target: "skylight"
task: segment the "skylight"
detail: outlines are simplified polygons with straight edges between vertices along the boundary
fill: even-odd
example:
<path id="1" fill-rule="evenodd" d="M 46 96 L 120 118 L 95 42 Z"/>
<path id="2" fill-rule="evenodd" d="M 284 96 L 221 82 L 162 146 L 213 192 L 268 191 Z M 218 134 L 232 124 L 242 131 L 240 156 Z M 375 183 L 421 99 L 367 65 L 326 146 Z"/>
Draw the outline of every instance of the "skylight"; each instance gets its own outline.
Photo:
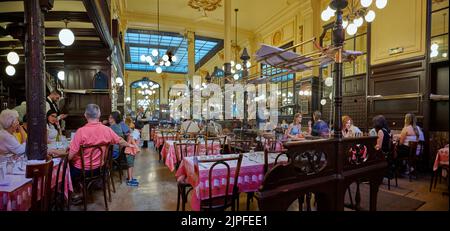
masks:
<path id="1" fill-rule="evenodd" d="M 159 41 L 159 55 L 164 54 L 168 51 L 172 51 L 178 59 L 172 66 L 163 68 L 163 72 L 179 73 L 186 74 L 188 71 L 188 46 L 187 41 L 181 34 L 169 32 L 160 32 L 154 31 L 129 29 L 125 35 L 126 57 L 126 62 L 125 66 L 126 70 L 143 71 L 155 71 L 156 66 L 151 66 L 147 63 L 140 60 L 141 55 L 150 55 L 152 50 L 158 48 L 158 39 Z M 221 49 L 223 48 L 223 40 L 196 36 L 195 39 L 195 58 L 196 70 L 203 65 Z"/>

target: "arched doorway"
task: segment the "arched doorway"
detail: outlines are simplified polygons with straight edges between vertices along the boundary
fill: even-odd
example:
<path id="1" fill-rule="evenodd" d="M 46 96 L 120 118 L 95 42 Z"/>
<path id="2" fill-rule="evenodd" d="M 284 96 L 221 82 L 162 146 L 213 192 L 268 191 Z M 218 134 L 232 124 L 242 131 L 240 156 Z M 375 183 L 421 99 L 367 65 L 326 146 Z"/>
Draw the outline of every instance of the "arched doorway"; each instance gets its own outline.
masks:
<path id="1" fill-rule="evenodd" d="M 146 76 L 141 80 L 135 81 L 130 84 L 130 105 L 132 111 L 136 111 L 140 108 L 143 108 L 147 115 L 152 119 L 160 119 L 160 102 L 161 86 L 156 82 L 149 80 Z"/>

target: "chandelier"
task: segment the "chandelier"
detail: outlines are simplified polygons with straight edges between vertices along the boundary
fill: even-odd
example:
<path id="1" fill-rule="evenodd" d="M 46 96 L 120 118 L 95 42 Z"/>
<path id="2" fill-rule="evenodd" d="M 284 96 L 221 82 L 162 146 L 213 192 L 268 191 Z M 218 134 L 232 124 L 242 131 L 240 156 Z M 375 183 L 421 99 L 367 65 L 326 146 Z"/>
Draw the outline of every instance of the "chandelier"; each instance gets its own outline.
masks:
<path id="1" fill-rule="evenodd" d="M 205 12 L 208 11 L 213 11 L 217 9 L 219 7 L 221 7 L 221 1 L 223 0 L 189 0 L 188 5 L 194 9 Z"/>
<path id="2" fill-rule="evenodd" d="M 173 63 L 177 61 L 177 57 L 170 51 L 168 50 L 161 58 L 159 51 L 160 35 L 161 37 L 160 28 L 160 2 L 161 1 L 157 0 L 157 21 L 158 39 L 157 48 L 152 50 L 150 55 L 146 55 L 144 54 L 140 56 L 140 61 L 148 63 L 151 66 L 156 66 L 155 70 L 157 74 L 161 74 L 163 70 L 163 67 L 169 67 L 174 64 Z"/>
<path id="3" fill-rule="evenodd" d="M 364 20 L 369 23 L 374 21 L 376 16 L 375 11 L 370 7 L 374 5 L 379 9 L 384 9 L 389 1 L 387 0 L 352 0 L 348 7 L 347 6 L 348 11 L 348 15 L 343 18 L 343 28 L 346 29 L 347 33 L 352 36 L 356 34 L 359 27 L 363 26 Z M 329 21 L 335 14 L 335 10 L 329 6 L 321 13 L 321 19 L 324 21 Z M 371 3 L 375 2 L 375 4 Z"/>

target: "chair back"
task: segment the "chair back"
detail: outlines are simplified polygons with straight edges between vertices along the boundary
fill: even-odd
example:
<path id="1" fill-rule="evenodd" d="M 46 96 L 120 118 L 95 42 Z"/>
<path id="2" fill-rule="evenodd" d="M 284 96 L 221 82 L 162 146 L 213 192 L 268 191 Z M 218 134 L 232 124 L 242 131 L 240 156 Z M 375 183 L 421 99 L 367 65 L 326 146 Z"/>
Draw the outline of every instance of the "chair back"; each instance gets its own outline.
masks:
<path id="1" fill-rule="evenodd" d="M 161 130 L 161 134 L 163 139 L 163 145 L 166 141 L 171 140 L 175 140 L 177 136 L 177 132 L 173 130 Z"/>
<path id="2" fill-rule="evenodd" d="M 59 155 L 60 160 L 56 175 L 56 181 L 55 186 L 53 192 L 53 199 L 52 197 L 53 208 L 57 210 L 63 210 L 64 206 L 64 202 L 66 187 L 65 189 L 66 183 L 66 174 L 69 163 L 68 154 L 60 156 Z M 59 179 L 61 179 L 61 182 L 59 182 Z"/>
<path id="3" fill-rule="evenodd" d="M 92 145 L 81 145 L 80 150 L 80 155 L 82 170 L 82 176 L 85 180 L 89 180 L 91 178 L 96 178 L 98 175 L 94 174 L 94 170 L 98 169 L 100 175 L 105 174 L 109 170 L 110 164 L 112 160 L 112 146 L 108 143 L 104 144 Z M 99 166 L 94 166 L 94 162 L 99 162 Z M 89 176 L 86 176 L 86 172 L 88 172 Z"/>
<path id="4" fill-rule="evenodd" d="M 221 158 L 215 159 L 211 159 L 197 160 L 198 163 L 209 163 L 213 162 L 209 170 L 208 180 L 209 182 L 209 192 L 208 196 L 209 208 L 211 209 L 213 208 L 213 196 L 212 191 L 214 187 L 213 171 L 215 167 L 221 165 L 225 166 L 226 176 L 225 193 L 223 197 L 223 209 L 225 209 L 229 203 L 230 195 L 233 201 L 238 198 L 239 194 L 238 178 L 239 176 L 243 155 L 242 153 L 238 155 L 225 155 Z M 231 195 L 230 194 L 230 184 L 231 168 L 228 161 L 237 161 L 237 162 L 233 177 L 234 181 Z M 217 210 L 217 203 L 215 206 Z"/>
<path id="5" fill-rule="evenodd" d="M 26 165 L 26 178 L 32 178 L 32 185 L 31 208 L 32 211 L 48 211 L 49 207 L 49 204 L 51 196 L 51 187 L 53 166 L 53 162 L 51 158 L 47 158 L 45 162 L 41 164 L 31 165 Z"/>
<path id="6" fill-rule="evenodd" d="M 229 143 L 229 153 L 233 154 L 249 152 L 252 147 L 253 143 L 253 140 L 231 140 Z"/>
<path id="7" fill-rule="evenodd" d="M 408 142 L 410 150 L 409 157 L 415 157 L 417 154 L 417 150 L 419 142 L 417 141 L 410 141 Z"/>
<path id="8" fill-rule="evenodd" d="M 276 139 L 272 138 L 265 138 L 264 147 L 265 150 L 267 148 L 269 152 L 276 152 L 277 146 L 278 143 Z"/>
<path id="9" fill-rule="evenodd" d="M 210 155 L 221 154 L 222 152 L 222 145 L 223 145 L 222 141 L 223 139 L 219 137 L 207 137 L 205 140 L 205 155 Z M 217 146 L 219 147 L 219 150 L 215 150 L 214 147 Z"/>
<path id="10" fill-rule="evenodd" d="M 190 142 L 189 140 L 184 140 L 184 142 L 174 142 L 175 153 L 176 159 L 176 166 L 175 166 L 177 170 L 183 159 L 184 158 L 190 156 L 196 156 L 198 155 L 199 147 L 198 149 L 199 145 L 198 143 L 195 139 Z"/>

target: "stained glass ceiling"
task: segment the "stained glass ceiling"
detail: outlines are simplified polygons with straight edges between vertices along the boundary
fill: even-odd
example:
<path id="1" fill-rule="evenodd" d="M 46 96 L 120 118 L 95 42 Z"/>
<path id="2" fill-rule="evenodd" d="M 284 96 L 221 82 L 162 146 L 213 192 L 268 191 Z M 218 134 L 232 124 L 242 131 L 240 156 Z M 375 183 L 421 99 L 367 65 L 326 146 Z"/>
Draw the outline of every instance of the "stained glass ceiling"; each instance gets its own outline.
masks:
<path id="1" fill-rule="evenodd" d="M 187 74 L 188 70 L 188 46 L 187 41 L 181 34 L 170 32 L 163 32 L 144 30 L 129 29 L 126 33 L 125 37 L 126 57 L 126 62 L 125 66 L 126 70 L 143 71 L 155 71 L 156 66 L 151 66 L 147 63 L 140 60 L 141 55 L 150 55 L 153 49 L 158 49 L 160 56 L 164 55 L 167 51 L 171 51 L 177 57 L 177 61 L 170 67 L 163 67 L 163 72 Z M 204 64 L 220 50 L 223 48 L 223 40 L 197 36 L 195 38 L 195 58 L 196 70 Z"/>

